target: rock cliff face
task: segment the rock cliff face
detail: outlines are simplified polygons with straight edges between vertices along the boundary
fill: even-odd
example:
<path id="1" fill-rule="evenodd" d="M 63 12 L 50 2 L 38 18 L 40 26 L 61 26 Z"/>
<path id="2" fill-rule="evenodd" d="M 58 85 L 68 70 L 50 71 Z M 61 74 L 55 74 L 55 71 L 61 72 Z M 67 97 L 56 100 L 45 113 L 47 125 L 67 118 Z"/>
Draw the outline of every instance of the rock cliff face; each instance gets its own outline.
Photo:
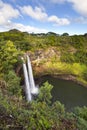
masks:
<path id="1" fill-rule="evenodd" d="M 29 52 L 27 53 L 29 54 L 32 61 L 36 60 L 40 60 L 49 59 L 53 57 L 55 57 L 60 58 L 61 54 L 62 53 L 55 48 L 52 47 L 50 48 L 44 50 L 44 49 L 37 50 L 33 53 Z"/>
<path id="2" fill-rule="evenodd" d="M 61 54 L 60 50 L 59 52 L 56 48 L 49 48 L 47 49 L 43 50 L 45 49 L 36 50 L 35 52 L 31 52 L 31 51 L 26 52 L 30 57 L 33 68 L 34 71 L 35 69 L 34 68 L 38 67 L 38 65 L 40 70 L 40 65 L 44 65 L 44 62 L 49 61 L 53 58 L 60 59 Z M 17 66 L 16 71 L 17 75 L 21 73 L 20 72 L 22 67 L 21 63 L 19 66 L 18 64 L 18 68 Z"/>
<path id="3" fill-rule="evenodd" d="M 62 52 L 60 48 L 52 47 L 48 47 L 50 48 L 36 50 L 33 52 L 30 51 L 26 52 L 27 53 L 23 56 L 25 57 L 26 54 L 29 55 L 32 65 L 34 72 L 35 75 L 39 75 L 38 74 L 42 75 L 42 73 L 45 74 L 46 67 L 46 63 L 51 62 L 56 62 L 60 61 L 61 56 L 62 54 L 61 55 Z M 16 73 L 19 74 L 20 74 L 20 72 L 22 68 L 22 64 L 18 65 L 18 66 L 16 70 Z M 68 52 L 72 54 L 76 52 L 77 51 L 73 48 L 68 48 Z"/>

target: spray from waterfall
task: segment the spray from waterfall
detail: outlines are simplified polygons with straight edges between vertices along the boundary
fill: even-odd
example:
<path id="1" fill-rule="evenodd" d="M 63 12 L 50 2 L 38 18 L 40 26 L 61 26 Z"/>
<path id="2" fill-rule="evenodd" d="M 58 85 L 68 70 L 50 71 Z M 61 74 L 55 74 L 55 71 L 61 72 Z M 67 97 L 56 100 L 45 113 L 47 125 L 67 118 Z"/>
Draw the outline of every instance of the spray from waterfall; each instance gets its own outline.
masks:
<path id="1" fill-rule="evenodd" d="M 32 99 L 32 97 L 30 87 L 28 76 L 26 64 L 25 63 L 23 58 L 22 56 L 23 64 L 23 69 L 25 81 L 25 89 L 26 97 L 27 101 L 31 101 Z"/>
<path id="2" fill-rule="evenodd" d="M 38 94 L 38 89 L 39 88 L 35 87 L 35 84 L 33 74 L 32 68 L 29 56 L 27 54 L 27 60 L 28 72 L 29 80 L 31 89 L 31 93 L 34 95 Z"/>

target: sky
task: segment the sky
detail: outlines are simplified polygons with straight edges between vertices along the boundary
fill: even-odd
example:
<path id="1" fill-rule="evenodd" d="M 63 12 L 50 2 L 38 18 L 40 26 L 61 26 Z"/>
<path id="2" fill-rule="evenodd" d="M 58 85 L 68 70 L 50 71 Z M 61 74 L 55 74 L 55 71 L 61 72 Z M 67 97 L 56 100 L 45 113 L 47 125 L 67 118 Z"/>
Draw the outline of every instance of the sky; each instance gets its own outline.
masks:
<path id="1" fill-rule="evenodd" d="M 87 0 L 0 0 L 0 32 L 8 31 L 9 30 L 13 29 L 17 29 L 24 32 L 35 33 L 41 33 L 54 32 L 58 34 L 69 33 L 70 35 L 79 34 L 83 34 L 87 33 Z"/>

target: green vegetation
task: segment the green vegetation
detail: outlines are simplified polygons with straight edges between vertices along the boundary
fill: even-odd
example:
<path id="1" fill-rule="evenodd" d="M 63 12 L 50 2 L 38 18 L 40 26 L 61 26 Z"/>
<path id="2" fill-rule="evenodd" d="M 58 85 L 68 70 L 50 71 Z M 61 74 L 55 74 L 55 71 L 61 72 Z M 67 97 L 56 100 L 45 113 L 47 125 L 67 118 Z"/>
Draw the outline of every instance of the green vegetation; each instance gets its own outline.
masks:
<path id="1" fill-rule="evenodd" d="M 44 61 L 44 66 L 46 67 L 42 68 L 43 70 L 44 71 L 40 70 L 43 72 L 36 72 L 40 74 L 42 73 L 48 75 L 46 74 L 56 75 L 57 76 L 59 74 L 63 75 L 64 74 L 68 75 L 66 76 L 70 75 L 74 76 L 77 81 L 81 82 L 85 85 L 86 84 L 87 86 L 87 66 L 83 64 L 77 63 L 71 63 L 73 64 L 62 62 L 54 62 L 50 61 L 45 63 Z"/>
<path id="2" fill-rule="evenodd" d="M 9 94 L 14 95 L 22 96 L 21 95 L 21 91 L 20 82 L 20 78 L 16 76 L 15 72 L 13 71 L 9 71 L 9 73 L 5 76 L 5 80 L 7 83 L 7 89 L 9 92 Z"/>
<path id="3" fill-rule="evenodd" d="M 57 101 L 53 103 L 51 101 L 52 96 L 51 93 L 51 89 L 54 87 L 47 82 L 43 84 L 44 85 L 40 88 L 40 92 L 38 96 L 32 102 L 28 103 L 25 101 L 25 97 L 22 89 L 20 83 L 22 82 L 23 78 L 22 74 L 18 72 L 18 68 L 21 64 L 20 56 L 27 52 L 27 53 L 30 52 L 32 59 L 37 59 L 34 63 L 34 74 L 39 75 L 39 74 L 43 75 L 48 74 L 56 75 L 61 74 L 73 75 L 77 81 L 79 81 L 87 86 L 87 34 L 81 35 L 76 36 L 78 35 L 71 36 L 70 37 L 68 33 L 63 33 L 61 36 L 56 34 L 52 32 L 50 32 L 46 34 L 29 34 L 25 32 L 24 33 L 14 29 L 7 32 L 0 33 L 0 129 L 5 130 L 16 130 L 14 129 L 23 130 L 78 130 L 87 130 L 87 107 L 80 108 L 78 107 L 73 110 L 73 112 L 67 112 L 66 109 L 63 104 L 62 104 L 58 101 Z M 39 61 L 38 59 L 39 56 Z"/>
<path id="4" fill-rule="evenodd" d="M 24 102 L 26 101 L 22 99 L 22 100 L 15 96 L 14 96 L 7 94 L 7 96 L 4 96 L 2 92 L 0 92 L 0 129 L 4 129 L 9 130 L 13 129 L 26 130 L 68 130 L 66 129 L 72 130 L 76 130 L 76 129 L 80 130 L 84 129 L 85 130 L 87 129 L 87 107 L 80 108 L 78 107 L 73 110 L 73 112 L 66 112 L 65 109 L 64 105 L 57 101 L 53 103 L 51 101 L 52 96 L 51 95 L 51 90 L 54 87 L 47 82 L 43 84 L 44 85 L 40 88 L 40 92 L 37 98 L 31 102 L 30 103 Z M 13 97 L 14 99 L 14 100 L 12 99 Z"/>

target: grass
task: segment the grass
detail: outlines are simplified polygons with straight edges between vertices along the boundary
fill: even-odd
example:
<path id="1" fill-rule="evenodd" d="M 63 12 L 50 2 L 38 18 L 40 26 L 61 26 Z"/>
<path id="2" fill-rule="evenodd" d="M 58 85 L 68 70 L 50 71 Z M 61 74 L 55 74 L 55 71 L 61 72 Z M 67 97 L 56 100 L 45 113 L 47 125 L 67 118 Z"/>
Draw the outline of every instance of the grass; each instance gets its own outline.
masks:
<path id="1" fill-rule="evenodd" d="M 41 60 L 41 65 L 39 62 L 40 65 L 38 70 L 40 70 L 36 72 L 37 76 L 39 72 L 40 75 L 44 75 L 48 74 L 51 75 L 49 74 L 53 75 L 66 74 L 64 75 L 68 74 L 66 75 L 71 75 L 75 76 L 77 81 L 82 82 L 82 83 L 87 85 L 87 79 L 85 78 L 87 74 L 87 66 L 83 64 L 77 63 L 72 63 L 72 64 L 59 61 L 55 62 L 51 61 L 46 61 L 42 62 Z"/>

